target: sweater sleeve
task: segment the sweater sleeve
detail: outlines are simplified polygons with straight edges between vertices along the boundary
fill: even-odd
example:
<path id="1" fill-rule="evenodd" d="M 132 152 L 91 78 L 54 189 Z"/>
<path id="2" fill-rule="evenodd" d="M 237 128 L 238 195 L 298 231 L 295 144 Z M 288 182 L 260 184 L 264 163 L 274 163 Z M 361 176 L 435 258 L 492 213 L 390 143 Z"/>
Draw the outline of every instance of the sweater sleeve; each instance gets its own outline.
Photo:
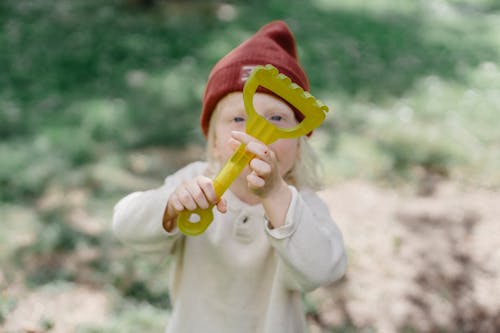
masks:
<path id="1" fill-rule="evenodd" d="M 170 252 L 174 244 L 182 235 L 177 229 L 170 233 L 165 231 L 162 226 L 162 219 L 168 198 L 182 181 L 192 178 L 203 173 L 207 164 L 200 162 L 195 162 L 181 169 L 174 174 L 166 178 L 164 184 L 159 188 L 131 193 L 119 201 L 114 208 L 112 226 L 115 236 L 124 243 L 140 251 L 163 251 Z"/>
<path id="2" fill-rule="evenodd" d="M 342 277 L 345 272 L 347 260 L 342 235 L 339 229 L 331 218 L 328 208 L 320 198 L 312 191 L 303 191 L 299 193 L 294 187 L 290 186 L 292 193 L 292 198 L 284 225 L 275 229 L 269 229 L 269 223 L 266 223 L 266 228 L 271 244 L 276 250 L 280 258 L 279 265 L 282 265 L 283 279 L 285 283 L 291 290 L 310 291 L 320 286 L 326 285 L 335 281 Z"/>

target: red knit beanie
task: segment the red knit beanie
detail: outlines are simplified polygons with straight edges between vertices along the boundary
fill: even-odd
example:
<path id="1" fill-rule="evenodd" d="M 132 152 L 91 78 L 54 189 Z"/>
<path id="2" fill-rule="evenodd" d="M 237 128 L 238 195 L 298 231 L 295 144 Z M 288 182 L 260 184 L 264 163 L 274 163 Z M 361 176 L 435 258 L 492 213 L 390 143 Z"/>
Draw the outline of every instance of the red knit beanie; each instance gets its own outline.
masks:
<path id="1" fill-rule="evenodd" d="M 257 65 L 271 64 L 288 77 L 305 91 L 309 91 L 309 84 L 308 79 L 298 60 L 294 36 L 284 21 L 274 21 L 262 27 L 250 38 L 231 51 L 216 64 L 210 73 L 203 98 L 203 106 L 200 120 L 201 128 L 206 137 L 208 133 L 209 122 L 218 101 L 231 92 L 242 91 L 246 80 L 253 68 Z M 303 115 L 292 107 L 296 117 L 299 121 L 303 119 Z M 259 91 L 268 92 L 259 88 Z"/>

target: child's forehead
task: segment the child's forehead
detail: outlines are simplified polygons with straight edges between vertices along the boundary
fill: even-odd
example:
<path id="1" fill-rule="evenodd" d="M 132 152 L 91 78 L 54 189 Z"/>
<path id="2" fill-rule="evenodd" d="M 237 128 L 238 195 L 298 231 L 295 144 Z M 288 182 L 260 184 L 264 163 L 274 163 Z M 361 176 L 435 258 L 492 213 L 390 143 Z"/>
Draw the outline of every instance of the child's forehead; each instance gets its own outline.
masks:
<path id="1" fill-rule="evenodd" d="M 257 92 L 253 98 L 253 103 L 255 108 L 258 113 L 270 111 L 277 111 L 293 113 L 293 111 L 285 102 L 278 98 L 269 94 Z M 242 92 L 232 92 L 227 95 L 219 101 L 216 108 L 221 112 L 245 112 Z"/>

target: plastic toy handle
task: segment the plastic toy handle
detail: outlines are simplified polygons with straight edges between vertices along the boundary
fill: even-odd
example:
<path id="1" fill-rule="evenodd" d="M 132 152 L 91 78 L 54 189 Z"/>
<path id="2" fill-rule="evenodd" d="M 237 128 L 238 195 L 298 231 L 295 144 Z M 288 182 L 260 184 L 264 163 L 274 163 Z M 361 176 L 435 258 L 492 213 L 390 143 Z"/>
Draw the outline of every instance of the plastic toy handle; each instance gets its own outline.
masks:
<path id="1" fill-rule="evenodd" d="M 213 181 L 215 192 L 217 197 L 220 198 L 227 189 L 243 170 L 254 156 L 255 155 L 245 150 L 245 145 L 242 143 L 232 156 L 226 163 L 222 169 Z M 182 211 L 177 218 L 177 223 L 178 227 L 185 235 L 194 236 L 201 234 L 208 228 L 213 219 L 213 205 L 210 205 L 209 208 L 205 209 L 198 208 L 191 211 Z"/>
<path id="2" fill-rule="evenodd" d="M 190 211 L 182 211 L 179 215 L 177 219 L 177 224 L 182 233 L 189 236 L 196 236 L 204 232 L 208 227 L 213 220 L 213 204 L 208 209 L 204 209 L 198 208 L 194 210 Z"/>
<path id="3" fill-rule="evenodd" d="M 313 130 L 322 123 L 328 111 L 327 107 L 297 85 L 271 65 L 256 66 L 245 84 L 243 91 L 244 104 L 247 115 L 246 129 L 247 133 L 265 144 L 269 144 L 281 138 L 292 138 L 305 135 Z M 259 86 L 264 87 L 282 97 L 302 113 L 305 118 L 298 124 L 291 128 L 281 128 L 269 122 L 255 111 L 253 104 L 253 97 Z M 223 194 L 248 164 L 255 155 L 245 150 L 245 145 L 241 144 L 213 181 L 217 197 L 221 198 Z M 192 236 L 198 235 L 204 232 L 213 220 L 213 205 L 206 209 L 199 208 L 192 211 L 184 211 L 179 214 L 177 221 L 178 228 L 185 234 Z"/>

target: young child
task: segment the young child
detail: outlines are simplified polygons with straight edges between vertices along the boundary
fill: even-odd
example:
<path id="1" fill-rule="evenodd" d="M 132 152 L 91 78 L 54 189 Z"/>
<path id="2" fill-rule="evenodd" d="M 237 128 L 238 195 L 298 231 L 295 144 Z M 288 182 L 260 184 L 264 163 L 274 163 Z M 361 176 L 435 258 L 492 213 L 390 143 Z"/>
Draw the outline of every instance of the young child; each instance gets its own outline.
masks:
<path id="1" fill-rule="evenodd" d="M 121 200 L 114 208 L 113 229 L 118 238 L 139 250 L 160 251 L 175 258 L 170 283 L 173 310 L 167 329 L 169 333 L 203 332 L 207 333 L 306 332 L 306 325 L 301 294 L 339 279 L 345 272 L 346 257 L 341 233 L 331 218 L 327 208 L 314 192 L 316 183 L 314 175 L 315 162 L 307 145 L 307 136 L 296 139 L 281 139 L 267 146 L 245 133 L 245 112 L 242 96 L 242 89 L 251 69 L 257 65 L 271 64 L 305 90 L 309 90 L 308 79 L 297 58 L 294 36 L 283 21 L 275 21 L 264 26 L 254 35 L 220 60 L 210 73 L 203 99 L 201 118 L 201 128 L 207 139 L 208 162 L 194 162 L 166 178 L 163 186 L 153 190 L 132 193 Z M 246 149 L 256 156 L 221 198 L 217 198 L 211 180 L 240 143 L 247 144 Z M 260 91 L 254 95 L 254 105 L 257 112 L 282 127 L 292 127 L 302 119 L 302 115 L 286 102 L 268 91 Z M 207 208 L 210 204 L 216 204 L 213 221 L 204 233 L 196 237 L 185 236 L 177 230 L 176 217 L 182 210 L 192 210 L 198 207 Z"/>

